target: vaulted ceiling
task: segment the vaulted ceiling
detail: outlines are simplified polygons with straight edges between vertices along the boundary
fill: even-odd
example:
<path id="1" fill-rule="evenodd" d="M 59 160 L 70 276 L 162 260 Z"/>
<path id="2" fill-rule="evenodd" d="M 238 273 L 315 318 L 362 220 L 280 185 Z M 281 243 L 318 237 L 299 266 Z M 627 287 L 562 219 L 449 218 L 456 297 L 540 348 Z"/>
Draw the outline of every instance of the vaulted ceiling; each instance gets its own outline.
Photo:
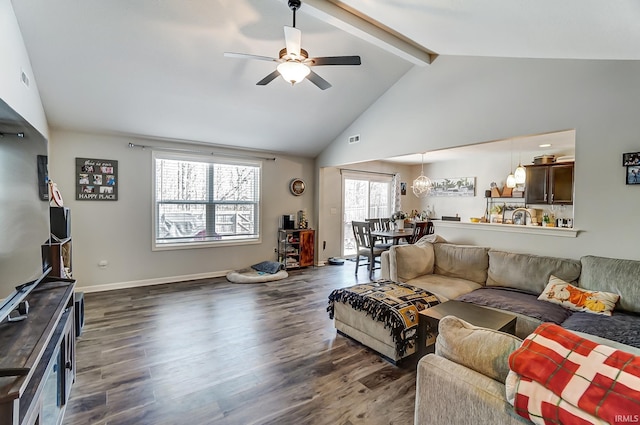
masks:
<path id="1" fill-rule="evenodd" d="M 276 68 L 273 62 L 224 58 L 223 52 L 238 52 L 275 57 L 284 45 L 283 26 L 292 24 L 292 15 L 285 0 L 12 0 L 26 45 L 50 127 L 234 146 L 313 157 L 319 153 L 402 76 L 415 64 L 367 37 L 340 24 L 339 20 L 317 13 L 324 0 L 311 0 L 298 11 L 296 25 L 302 32 L 302 46 L 313 56 L 361 55 L 362 66 L 328 66 L 313 69 L 334 86 L 324 92 L 306 80 L 292 87 L 280 77 L 264 87 L 255 84 Z M 606 2 L 598 0 L 539 0 L 521 3 L 511 0 L 345 0 L 339 5 L 439 55 L 588 59 L 640 60 L 637 43 L 640 38 L 640 2 L 629 0 Z"/>

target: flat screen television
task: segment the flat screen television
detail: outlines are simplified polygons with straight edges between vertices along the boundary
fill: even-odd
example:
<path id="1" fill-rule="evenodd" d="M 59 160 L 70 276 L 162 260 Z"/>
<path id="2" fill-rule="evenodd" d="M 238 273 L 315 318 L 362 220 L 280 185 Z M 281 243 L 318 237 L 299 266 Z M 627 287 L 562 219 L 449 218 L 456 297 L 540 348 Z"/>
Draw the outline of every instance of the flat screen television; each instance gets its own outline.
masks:
<path id="1" fill-rule="evenodd" d="M 41 193 L 43 174 L 43 156 L 46 160 L 48 153 L 48 144 L 47 139 L 0 98 L 0 323 L 4 322 L 8 315 L 17 307 L 20 302 L 46 275 L 47 271 L 43 266 L 41 246 L 49 240 L 49 203 Z M 40 162 L 40 173 L 37 171 Z"/>

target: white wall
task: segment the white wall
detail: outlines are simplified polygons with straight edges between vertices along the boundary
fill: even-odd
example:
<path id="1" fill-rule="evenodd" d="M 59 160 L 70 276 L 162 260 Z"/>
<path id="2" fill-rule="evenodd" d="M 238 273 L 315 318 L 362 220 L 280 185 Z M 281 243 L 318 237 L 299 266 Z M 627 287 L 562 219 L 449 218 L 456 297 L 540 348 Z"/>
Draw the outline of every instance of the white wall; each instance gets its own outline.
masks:
<path id="1" fill-rule="evenodd" d="M 47 122 L 30 62 L 12 5 L 10 0 L 0 0 L 0 51 L 2 55 L 0 62 L 0 97 L 42 134 L 45 138 L 49 137 Z M 25 86 L 21 81 L 22 71 L 26 74 L 30 82 L 29 87 Z"/>
<path id="2" fill-rule="evenodd" d="M 624 258 L 638 258 L 636 236 L 638 229 L 637 213 L 640 209 L 640 188 L 624 184 L 625 169 L 621 165 L 621 153 L 640 151 L 640 121 L 636 116 L 640 106 L 640 62 L 547 60 L 458 57 L 439 57 L 431 66 L 411 70 L 337 138 L 318 158 L 317 165 L 323 167 L 362 161 L 531 134 L 570 129 L 576 129 L 575 210 L 575 227 L 583 230 L 577 238 L 570 238 L 502 233 L 468 229 L 443 228 L 441 232 L 447 239 L 527 252 L 576 258 L 582 255 L 591 254 Z M 361 134 L 361 142 L 354 145 L 344 143 L 347 134 Z M 319 210 L 319 221 L 323 221 L 323 211 Z"/>
<path id="3" fill-rule="evenodd" d="M 55 130 L 51 132 L 49 166 L 50 176 L 58 185 L 64 198 L 65 205 L 71 209 L 73 246 L 73 270 L 80 289 L 91 290 L 173 281 L 191 277 L 221 276 L 229 270 L 243 268 L 264 260 L 274 260 L 279 216 L 307 208 L 309 222 L 314 224 L 316 219 L 314 215 L 315 184 L 313 160 L 277 155 L 277 161 L 264 161 L 262 187 L 262 244 L 163 251 L 152 251 L 152 188 L 151 149 L 128 148 L 128 142 L 144 145 L 165 146 L 210 151 L 214 149 L 197 146 L 115 136 Z M 75 157 L 118 160 L 119 201 L 75 201 Z M 290 195 L 288 187 L 290 180 L 299 176 L 307 182 L 308 189 L 301 197 Z M 98 263 L 105 259 L 109 265 L 105 268 L 99 268 Z M 250 155 L 271 156 L 275 155 L 252 152 L 246 153 Z"/>

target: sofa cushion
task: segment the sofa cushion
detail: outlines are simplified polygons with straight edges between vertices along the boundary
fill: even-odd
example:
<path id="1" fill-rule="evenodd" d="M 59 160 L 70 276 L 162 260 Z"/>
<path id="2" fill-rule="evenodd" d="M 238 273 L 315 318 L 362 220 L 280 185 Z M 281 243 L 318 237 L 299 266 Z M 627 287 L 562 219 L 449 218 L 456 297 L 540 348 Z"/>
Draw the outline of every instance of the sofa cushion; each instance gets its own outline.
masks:
<path id="1" fill-rule="evenodd" d="M 616 294 L 600 291 L 594 291 L 582 289 L 572 285 L 552 275 L 547 286 L 538 299 L 560 305 L 571 310 L 609 316 L 611 315 L 616 303 L 620 297 Z"/>
<path id="2" fill-rule="evenodd" d="M 576 260 L 507 252 L 491 249 L 489 253 L 489 263 L 488 276 L 486 286 L 508 287 L 514 288 L 538 295 L 545 289 L 551 275 L 556 276 L 568 282 L 574 282 L 580 277 L 581 263 Z"/>
<path id="3" fill-rule="evenodd" d="M 611 292 L 620 295 L 620 299 L 618 305 L 623 310 L 631 312 L 640 313 L 640 286 L 638 283 L 638 276 L 640 276 L 640 261 L 617 259 L 593 256 L 586 256 L 581 258 L 582 268 L 582 274 L 580 275 L 579 286 L 583 288 L 591 290 Z"/>
<path id="4" fill-rule="evenodd" d="M 480 284 L 464 279 L 444 276 L 436 274 L 425 274 L 405 282 L 411 285 L 427 290 L 437 296 L 441 303 L 448 300 L 453 299 L 482 287 Z"/>
<path id="5" fill-rule="evenodd" d="M 395 245 L 390 248 L 389 261 L 390 276 L 396 276 L 400 282 L 406 282 L 418 276 L 433 273 L 434 265 L 434 246 L 430 243 L 418 244 Z"/>
<path id="6" fill-rule="evenodd" d="M 420 245 L 423 244 L 427 244 L 432 243 L 430 244 L 441 243 L 447 243 L 446 239 L 439 235 L 434 233 L 435 234 L 429 234 L 422 237 L 414 244 Z"/>
<path id="7" fill-rule="evenodd" d="M 447 276 L 470 280 L 479 284 L 484 284 L 487 279 L 487 271 L 489 264 L 489 258 L 487 254 L 490 248 L 483 247 L 460 245 L 445 243 L 438 243 L 433 246 L 435 256 L 434 273 Z"/>
<path id="8" fill-rule="evenodd" d="M 556 324 L 560 324 L 566 320 L 572 313 L 562 306 L 538 300 L 537 296 L 523 291 L 511 288 L 497 288 L 481 287 L 481 288 L 467 294 L 458 297 L 457 300 L 471 303 L 483 306 L 496 308 L 511 312 L 523 314 L 541 321 L 552 322 Z"/>
<path id="9" fill-rule="evenodd" d="M 640 349 L 640 334 L 637 330 L 640 329 L 640 316 L 633 314 L 627 314 L 620 312 L 616 312 L 611 316 L 594 315 L 582 312 L 575 312 L 566 321 L 561 324 L 562 327 L 573 331 L 583 332 Z"/>
<path id="10" fill-rule="evenodd" d="M 477 327 L 463 320 L 453 316 L 446 316 L 439 321 L 438 334 L 436 341 L 436 354 L 474 370 L 497 381 L 504 383 L 509 371 L 508 357 L 511 353 L 520 347 L 522 340 L 512 335 L 489 329 Z"/>

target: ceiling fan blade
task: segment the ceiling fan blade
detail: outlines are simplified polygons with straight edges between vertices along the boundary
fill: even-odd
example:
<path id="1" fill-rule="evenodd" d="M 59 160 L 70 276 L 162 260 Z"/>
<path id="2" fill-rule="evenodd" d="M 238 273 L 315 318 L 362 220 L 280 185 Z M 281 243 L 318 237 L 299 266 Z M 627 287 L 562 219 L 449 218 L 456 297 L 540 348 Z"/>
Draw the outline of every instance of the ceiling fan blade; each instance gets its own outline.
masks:
<path id="1" fill-rule="evenodd" d="M 332 87 L 332 85 L 313 71 L 310 71 L 310 72 L 306 78 L 322 90 L 325 90 L 331 87 Z"/>
<path id="2" fill-rule="evenodd" d="M 360 56 L 336 56 L 334 57 L 321 57 L 311 58 L 304 62 L 310 66 L 336 65 L 361 65 L 361 61 Z"/>
<path id="3" fill-rule="evenodd" d="M 270 57 L 254 55 L 241 53 L 225 52 L 224 55 L 226 57 L 244 59 L 253 59 L 267 61 L 278 61 L 278 59 Z"/>
<path id="4" fill-rule="evenodd" d="M 294 27 L 284 26 L 284 31 L 286 46 L 287 54 L 294 57 L 300 57 L 301 41 L 301 31 Z"/>
<path id="5" fill-rule="evenodd" d="M 262 85 L 262 86 L 266 85 L 272 81 L 280 75 L 280 73 L 276 70 L 269 74 L 257 83 L 255 84 L 258 85 Z"/>

